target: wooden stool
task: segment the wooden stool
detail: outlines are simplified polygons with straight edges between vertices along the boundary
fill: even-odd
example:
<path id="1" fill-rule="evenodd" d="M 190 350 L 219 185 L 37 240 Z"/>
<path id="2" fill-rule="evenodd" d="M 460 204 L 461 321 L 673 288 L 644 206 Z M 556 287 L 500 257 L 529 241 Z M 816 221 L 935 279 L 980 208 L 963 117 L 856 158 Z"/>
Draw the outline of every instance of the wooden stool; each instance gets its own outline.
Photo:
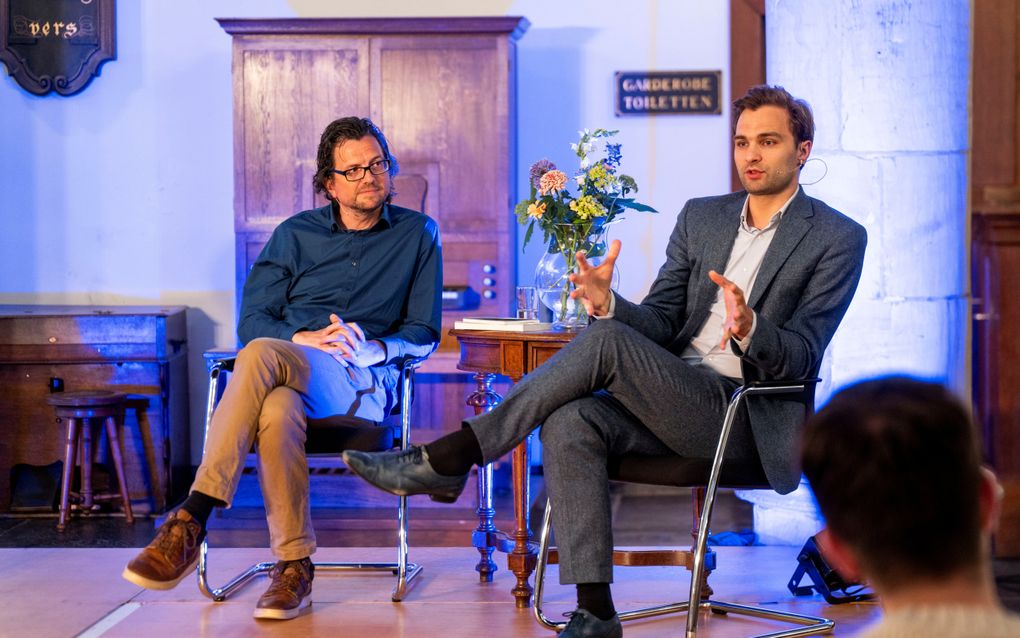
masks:
<path id="1" fill-rule="evenodd" d="M 74 499 L 85 512 L 92 511 L 96 501 L 116 499 L 121 499 L 126 521 L 131 524 L 134 520 L 127 488 L 116 420 L 123 410 L 125 394 L 99 390 L 54 393 L 47 397 L 47 403 L 55 408 L 56 416 L 67 420 L 65 455 L 62 479 L 61 499 L 57 529 L 62 532 L 65 528 L 70 508 L 72 475 L 76 461 L 76 455 L 80 439 L 82 450 L 81 463 L 81 494 Z M 93 494 L 91 482 L 92 458 L 92 419 L 105 419 L 106 431 L 114 462 L 120 494 L 112 493 Z"/>

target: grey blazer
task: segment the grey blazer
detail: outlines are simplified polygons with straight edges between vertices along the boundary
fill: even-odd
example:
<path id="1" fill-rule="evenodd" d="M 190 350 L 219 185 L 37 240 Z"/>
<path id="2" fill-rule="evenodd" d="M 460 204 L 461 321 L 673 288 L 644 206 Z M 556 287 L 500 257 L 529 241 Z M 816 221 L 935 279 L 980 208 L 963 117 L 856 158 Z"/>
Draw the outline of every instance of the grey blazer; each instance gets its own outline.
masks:
<path id="1" fill-rule="evenodd" d="M 741 359 L 744 381 L 805 378 L 817 374 L 823 354 L 851 301 L 861 274 L 867 238 L 865 228 L 819 200 L 808 196 L 801 189 L 788 207 L 767 252 L 747 303 L 757 314 L 757 326 L 746 353 L 734 347 Z M 666 259 L 644 300 L 638 305 L 617 296 L 614 316 L 679 355 L 704 323 L 719 289 L 707 276 L 710 269 L 723 273 L 736 237 L 746 191 L 722 196 L 690 200 L 679 215 L 666 250 Z M 795 490 L 801 476 L 796 452 L 802 407 L 795 402 L 753 397 L 748 404 L 748 417 L 763 466 L 772 487 L 781 494 Z"/>

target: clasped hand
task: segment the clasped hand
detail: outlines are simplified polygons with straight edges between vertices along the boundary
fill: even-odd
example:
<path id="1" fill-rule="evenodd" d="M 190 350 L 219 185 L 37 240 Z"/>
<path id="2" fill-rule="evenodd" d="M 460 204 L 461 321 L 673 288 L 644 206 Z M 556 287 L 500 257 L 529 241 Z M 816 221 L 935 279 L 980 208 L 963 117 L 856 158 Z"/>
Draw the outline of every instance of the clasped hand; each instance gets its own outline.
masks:
<path id="1" fill-rule="evenodd" d="M 330 314 L 330 325 L 319 330 L 298 332 L 293 335 L 291 340 L 295 343 L 316 348 L 330 354 L 343 366 L 367 367 L 383 361 L 385 357 L 385 346 L 378 340 L 367 340 L 363 331 L 357 323 L 347 323 L 335 314 Z"/>

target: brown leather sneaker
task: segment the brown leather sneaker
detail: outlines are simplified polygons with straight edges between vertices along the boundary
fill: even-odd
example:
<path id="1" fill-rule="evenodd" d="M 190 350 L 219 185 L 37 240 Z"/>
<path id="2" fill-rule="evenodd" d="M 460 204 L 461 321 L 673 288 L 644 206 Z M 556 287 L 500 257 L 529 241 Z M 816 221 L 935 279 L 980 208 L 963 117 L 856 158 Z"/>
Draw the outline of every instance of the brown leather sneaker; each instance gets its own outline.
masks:
<path id="1" fill-rule="evenodd" d="M 167 590 L 173 588 L 186 576 L 194 570 L 198 561 L 200 544 L 206 533 L 187 511 L 182 509 L 170 514 L 160 527 L 153 541 L 145 548 L 127 565 L 122 574 L 123 578 L 141 587 L 158 590 Z"/>
<path id="2" fill-rule="evenodd" d="M 314 566 L 309 557 L 295 561 L 278 561 L 270 573 L 271 583 L 265 593 L 260 597 L 253 615 L 258 619 L 288 620 L 293 618 L 311 605 L 310 596 L 314 574 Z"/>

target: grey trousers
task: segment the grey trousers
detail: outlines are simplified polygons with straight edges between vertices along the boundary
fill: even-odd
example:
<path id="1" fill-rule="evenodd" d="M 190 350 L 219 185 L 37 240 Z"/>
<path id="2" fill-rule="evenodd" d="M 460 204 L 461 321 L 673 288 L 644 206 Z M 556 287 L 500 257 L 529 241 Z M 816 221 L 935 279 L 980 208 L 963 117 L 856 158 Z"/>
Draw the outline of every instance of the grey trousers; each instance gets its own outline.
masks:
<path id="1" fill-rule="evenodd" d="M 541 424 L 546 489 L 553 507 L 553 520 L 560 557 L 560 579 L 563 584 L 612 582 L 612 534 L 607 459 L 621 454 L 670 455 L 712 459 L 729 397 L 740 381 L 722 376 L 707 367 L 690 364 L 628 326 L 612 319 L 594 322 L 561 351 L 514 386 L 499 406 L 466 422 L 478 438 L 486 464 L 501 457 Z M 735 422 L 726 455 L 730 458 L 754 458 L 756 448 L 745 416 Z"/>
<path id="2" fill-rule="evenodd" d="M 202 461 L 191 489 L 231 504 L 241 476 L 248 452 L 254 444 L 257 450 L 259 482 L 266 510 L 272 551 L 278 560 L 295 560 L 311 555 L 317 547 L 310 514 L 308 470 L 305 449 L 307 418 L 326 418 L 339 414 L 380 421 L 384 418 L 397 373 L 393 367 L 345 368 L 325 352 L 278 339 L 263 338 L 253 340 L 239 352 L 231 377 L 213 416 L 206 439 Z"/>

